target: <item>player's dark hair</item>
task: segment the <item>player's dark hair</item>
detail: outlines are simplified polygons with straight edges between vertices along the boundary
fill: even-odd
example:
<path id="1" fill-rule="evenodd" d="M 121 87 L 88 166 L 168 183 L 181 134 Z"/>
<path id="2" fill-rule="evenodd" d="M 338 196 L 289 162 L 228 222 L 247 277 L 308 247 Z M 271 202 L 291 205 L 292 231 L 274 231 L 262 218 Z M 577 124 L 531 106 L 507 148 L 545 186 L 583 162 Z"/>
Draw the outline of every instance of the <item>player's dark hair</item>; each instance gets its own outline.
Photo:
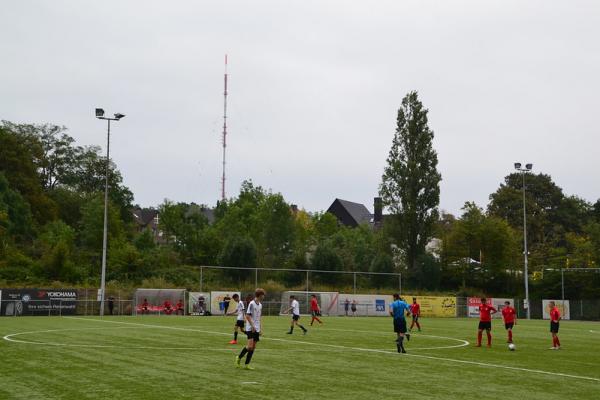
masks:
<path id="1" fill-rule="evenodd" d="M 313 294 L 310 296 L 316 298 L 316 296 L 317 295 Z"/>
<path id="2" fill-rule="evenodd" d="M 481 297 L 481 299 L 479 299 L 483 302 L 481 303 L 486 303 L 486 299 L 487 301 L 486 297 Z"/>
<path id="3" fill-rule="evenodd" d="M 400 295 L 398 293 L 394 293 L 393 296 L 394 300 L 396 300 L 400 299 Z"/>
<path id="4" fill-rule="evenodd" d="M 295 295 L 290 295 L 290 299 L 295 299 Z"/>
<path id="5" fill-rule="evenodd" d="M 253 298 L 252 294 L 248 294 L 245 299 L 246 304 L 250 304 L 248 303 L 253 300 Z"/>
<path id="6" fill-rule="evenodd" d="M 506 306 L 507 305 L 510 305 L 510 301 L 505 301 Z"/>
<path id="7" fill-rule="evenodd" d="M 234 299 L 239 298 L 239 296 L 236 292 L 235 294 L 233 294 L 232 298 Z"/>
<path id="8" fill-rule="evenodd" d="M 265 295 L 266 294 L 265 290 L 261 288 L 257 288 L 255 292 L 255 297 L 257 297 L 257 298 L 262 295 Z"/>
<path id="9" fill-rule="evenodd" d="M 414 302 L 415 301 L 418 299 L 415 297 L 412 298 Z"/>

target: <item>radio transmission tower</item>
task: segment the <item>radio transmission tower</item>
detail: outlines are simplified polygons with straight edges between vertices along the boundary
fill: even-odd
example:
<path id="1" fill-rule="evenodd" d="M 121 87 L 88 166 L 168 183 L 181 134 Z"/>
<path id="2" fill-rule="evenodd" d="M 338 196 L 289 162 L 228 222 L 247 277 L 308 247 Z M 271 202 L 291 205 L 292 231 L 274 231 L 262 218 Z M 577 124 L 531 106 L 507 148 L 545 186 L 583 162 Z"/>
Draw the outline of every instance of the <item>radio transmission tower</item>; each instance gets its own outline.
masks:
<path id="1" fill-rule="evenodd" d="M 227 125 L 227 94 L 228 96 L 227 85 L 228 78 L 227 69 L 227 55 L 225 55 L 225 62 L 224 85 L 224 105 L 223 126 L 222 139 L 223 153 L 223 157 L 222 161 L 223 165 L 221 185 L 221 198 L 223 201 L 226 200 L 225 184 L 226 184 L 226 147 Z"/>

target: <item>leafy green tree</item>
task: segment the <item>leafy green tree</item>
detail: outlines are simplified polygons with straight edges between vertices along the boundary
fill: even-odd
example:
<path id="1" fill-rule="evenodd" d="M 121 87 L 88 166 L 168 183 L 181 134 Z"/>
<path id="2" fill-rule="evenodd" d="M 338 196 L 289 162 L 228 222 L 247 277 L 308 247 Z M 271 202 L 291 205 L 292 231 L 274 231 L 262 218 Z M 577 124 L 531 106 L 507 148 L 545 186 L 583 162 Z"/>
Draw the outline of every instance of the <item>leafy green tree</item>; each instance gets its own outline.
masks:
<path id="1" fill-rule="evenodd" d="M 240 269 L 228 270 L 224 270 L 224 275 L 239 283 L 247 279 L 249 274 L 248 271 L 244 271 L 243 268 L 252 268 L 256 266 L 257 251 L 256 246 L 252 239 L 245 237 L 233 237 L 227 241 L 220 257 L 221 266 L 238 268 Z"/>
<path id="2" fill-rule="evenodd" d="M 316 270 L 341 271 L 343 270 L 343 262 L 339 255 L 337 254 L 332 245 L 327 242 L 320 243 L 312 256 L 311 265 L 311 269 Z M 334 284 L 341 280 L 341 274 L 329 273 L 315 273 L 313 276 L 319 281 L 328 284 Z"/>
<path id="3" fill-rule="evenodd" d="M 333 214 L 326 212 L 322 213 L 316 213 L 313 217 L 313 222 L 315 234 L 315 241 L 322 241 L 329 238 L 335 234 L 339 229 L 339 224 L 337 218 Z"/>
<path id="4" fill-rule="evenodd" d="M 21 242 L 32 236 L 32 218 L 29 205 L 17 191 L 11 189 L 7 180 L 3 172 L 0 172 L 0 242 L 0 246 L 6 246 L 8 242 Z"/>
<path id="5" fill-rule="evenodd" d="M 49 223 L 44 227 L 39 239 L 39 246 L 42 254 L 41 261 L 45 276 L 50 280 L 77 281 L 77 276 L 75 266 L 72 260 L 72 256 L 75 238 L 75 231 L 68 225 L 62 221 L 58 220 Z"/>
<path id="6" fill-rule="evenodd" d="M 377 273 L 394 273 L 395 271 L 394 263 L 392 258 L 389 254 L 383 253 L 379 253 L 373 260 L 370 267 L 370 272 Z M 390 275 L 371 275 L 371 284 L 378 288 L 389 287 L 397 284 L 397 279 Z"/>
<path id="7" fill-rule="evenodd" d="M 419 100 L 416 92 L 411 92 L 403 98 L 397 117 L 397 126 L 380 187 L 380 192 L 384 205 L 391 211 L 394 227 L 394 237 L 398 245 L 403 249 L 409 269 L 414 270 L 418 268 L 417 258 L 424 253 L 426 244 L 431 239 L 438 216 L 438 211 L 441 176 L 437 169 L 438 160 L 436 152 L 433 148 L 434 133 L 428 126 L 427 110 Z"/>
<path id="8" fill-rule="evenodd" d="M 82 246 L 97 257 L 101 254 L 103 240 L 104 218 L 104 199 L 101 195 L 97 195 L 89 200 L 82 208 L 82 216 L 79 225 L 79 240 Z M 108 243 L 109 249 L 116 244 L 125 242 L 126 236 L 125 225 L 120 217 L 118 209 L 114 205 L 109 202 L 108 213 Z"/>
<path id="9" fill-rule="evenodd" d="M 43 192 L 36 166 L 33 161 L 35 148 L 28 146 L 17 134 L 0 125 L 0 169 L 4 174 L 12 189 L 18 191 L 26 200 L 30 206 L 33 218 L 38 224 L 42 225 L 56 217 L 56 205 Z"/>

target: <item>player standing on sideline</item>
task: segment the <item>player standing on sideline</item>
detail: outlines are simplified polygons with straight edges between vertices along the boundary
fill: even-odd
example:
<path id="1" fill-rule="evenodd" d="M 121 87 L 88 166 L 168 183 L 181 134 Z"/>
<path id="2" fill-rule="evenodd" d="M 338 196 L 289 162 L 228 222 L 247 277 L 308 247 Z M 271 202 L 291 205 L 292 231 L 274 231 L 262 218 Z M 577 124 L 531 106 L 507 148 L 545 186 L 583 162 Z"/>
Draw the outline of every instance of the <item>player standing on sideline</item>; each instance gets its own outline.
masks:
<path id="1" fill-rule="evenodd" d="M 290 313 L 288 312 L 292 311 L 292 319 L 291 323 L 290 330 L 287 334 L 291 334 L 293 333 L 294 325 L 295 325 L 299 327 L 303 330 L 303 334 L 306 335 L 307 331 L 307 329 L 303 327 L 303 326 L 299 324 L 300 312 L 300 306 L 294 295 L 290 295 L 291 304 L 290 302 L 290 308 L 287 309 L 285 313 Z"/>
<path id="2" fill-rule="evenodd" d="M 247 345 L 242 350 L 235 360 L 235 364 L 239 367 L 243 357 L 246 356 L 245 369 L 251 370 L 255 369 L 249 366 L 251 360 L 257 343 L 260 339 L 260 335 L 262 334 L 261 326 L 262 302 L 265 296 L 265 291 L 258 287 L 255 292 L 255 297 L 247 306 L 245 316 L 245 328 L 248 341 Z"/>
<path id="3" fill-rule="evenodd" d="M 483 297 L 481 299 L 481 303 L 479 306 L 480 316 L 480 320 L 478 330 L 477 343 L 476 347 L 481 347 L 482 335 L 483 330 L 486 330 L 487 338 L 487 347 L 491 347 L 492 340 L 491 331 L 492 326 L 491 323 L 491 315 L 498 311 L 492 306 L 487 304 L 487 299 Z"/>
<path id="4" fill-rule="evenodd" d="M 412 320 L 411 325 L 409 331 L 412 331 L 413 328 L 416 323 L 419 332 L 421 332 L 421 328 L 418 319 L 419 321 L 420 313 L 420 306 L 417 302 L 417 301 L 416 297 L 413 297 L 413 302 L 410 306 L 410 311 L 412 315 Z"/>
<path id="5" fill-rule="evenodd" d="M 559 308 L 556 305 L 554 301 L 550 301 L 549 306 L 550 304 L 550 331 L 552 335 L 553 345 L 554 346 L 549 349 L 554 350 L 560 350 L 560 343 L 559 339 L 557 335 L 559 330 L 559 321 L 561 320 L 561 316 Z"/>
<path id="6" fill-rule="evenodd" d="M 324 323 L 318 318 L 321 314 L 321 312 L 318 304 L 316 295 L 314 294 L 312 295 L 311 296 L 311 301 L 310 305 L 311 309 L 311 313 L 312 317 L 310 325 L 312 326 L 315 320 L 319 322 L 319 324 L 320 324 Z"/>
<path id="7" fill-rule="evenodd" d="M 234 338 L 228 344 L 237 344 L 238 330 L 244 331 L 244 324 L 245 316 L 244 318 L 245 304 L 239 299 L 239 295 L 236 293 L 231 297 L 238 303 L 236 310 L 228 314 L 229 315 L 236 314 L 237 312 L 237 317 L 236 322 L 234 326 Z M 246 305 L 252 300 L 252 296 L 250 294 L 246 299 Z"/>
<path id="8" fill-rule="evenodd" d="M 505 329 L 506 329 L 508 334 L 508 338 L 507 343 L 513 343 L 513 339 L 512 330 L 514 326 L 517 323 L 516 318 L 516 312 L 515 308 L 511 307 L 509 301 L 505 301 L 505 307 L 501 310 L 502 314 L 505 325 Z"/>
<path id="9" fill-rule="evenodd" d="M 394 331 L 397 335 L 396 344 L 397 342 L 397 349 L 399 353 L 406 353 L 405 348 L 404 350 L 403 341 L 406 334 L 407 340 L 410 340 L 410 334 L 407 333 L 407 326 L 405 316 L 405 311 L 410 316 L 410 306 L 405 302 L 401 300 L 399 294 L 393 294 L 393 301 L 390 306 L 390 314 L 393 318 Z"/>
<path id="10" fill-rule="evenodd" d="M 223 307 L 224 305 L 223 315 L 225 316 L 227 315 L 231 299 L 227 293 L 223 299 Z"/>

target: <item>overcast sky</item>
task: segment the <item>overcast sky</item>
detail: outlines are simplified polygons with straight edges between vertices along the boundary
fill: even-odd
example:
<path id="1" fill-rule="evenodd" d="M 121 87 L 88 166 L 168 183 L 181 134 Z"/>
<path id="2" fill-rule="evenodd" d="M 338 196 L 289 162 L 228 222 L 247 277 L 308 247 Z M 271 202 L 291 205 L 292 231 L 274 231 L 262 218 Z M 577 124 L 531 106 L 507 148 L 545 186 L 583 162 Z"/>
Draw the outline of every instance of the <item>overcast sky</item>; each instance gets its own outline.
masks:
<path id="1" fill-rule="evenodd" d="M 416 89 L 428 110 L 442 177 L 440 207 L 456 214 L 468 199 L 484 207 L 515 161 L 533 162 L 535 171 L 550 174 L 565 191 L 593 202 L 600 197 L 600 142 L 598 127 L 600 111 L 600 1 L 422 1 L 167 1 L 22 1 L 4 1 L 0 7 L 0 118 L 21 123 L 52 123 L 66 126 L 79 145 L 106 144 L 106 123 L 94 119 L 94 107 L 128 115 L 111 132 L 111 154 L 140 205 L 156 206 L 166 199 L 214 205 L 220 196 L 224 55 L 229 53 L 229 128 L 227 158 L 227 196 L 236 196 L 244 178 L 283 194 L 286 200 L 310 211 L 325 210 L 336 197 L 363 203 L 371 210 L 394 133 L 396 114 L 403 95 Z"/>

